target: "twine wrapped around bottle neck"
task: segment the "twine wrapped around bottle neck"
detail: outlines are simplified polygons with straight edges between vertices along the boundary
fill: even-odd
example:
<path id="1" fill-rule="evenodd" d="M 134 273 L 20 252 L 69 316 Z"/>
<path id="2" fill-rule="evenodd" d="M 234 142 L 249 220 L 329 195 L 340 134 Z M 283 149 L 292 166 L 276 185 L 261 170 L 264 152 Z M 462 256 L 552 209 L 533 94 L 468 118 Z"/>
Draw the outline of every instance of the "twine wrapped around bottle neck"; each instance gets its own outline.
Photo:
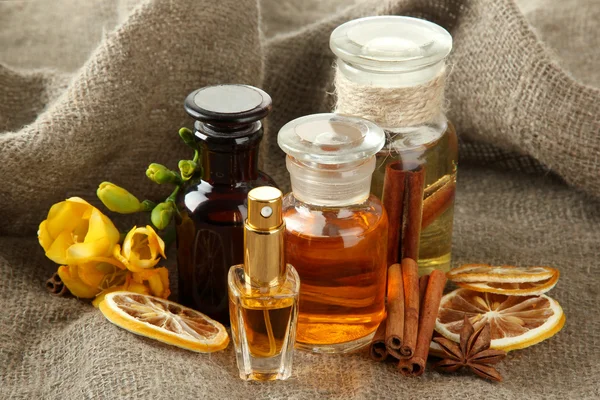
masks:
<path id="1" fill-rule="evenodd" d="M 336 68 L 335 81 L 335 92 L 337 96 L 336 113 L 341 114 L 359 116 L 374 122 L 386 129 L 399 127 L 418 126 L 438 119 L 445 111 L 444 96 L 446 73 L 445 66 L 439 74 L 425 84 L 407 87 L 383 87 L 357 83 L 347 78 L 343 72 Z"/>

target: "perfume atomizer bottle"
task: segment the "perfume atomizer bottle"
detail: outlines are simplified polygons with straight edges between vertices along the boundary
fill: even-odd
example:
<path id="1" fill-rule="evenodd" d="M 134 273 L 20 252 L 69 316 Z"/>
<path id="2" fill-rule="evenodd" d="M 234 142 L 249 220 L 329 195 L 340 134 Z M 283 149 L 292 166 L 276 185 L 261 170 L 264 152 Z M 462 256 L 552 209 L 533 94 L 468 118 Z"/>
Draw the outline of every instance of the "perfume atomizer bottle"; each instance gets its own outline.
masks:
<path id="1" fill-rule="evenodd" d="M 232 337 L 235 348 L 237 363 L 241 379 L 264 381 L 289 378 L 291 370 L 298 312 L 299 276 L 293 267 L 284 263 L 284 241 L 285 223 L 282 216 L 282 193 L 276 188 L 264 186 L 251 190 L 248 195 L 248 215 L 244 227 L 244 264 L 232 266 L 228 276 L 230 316 Z"/>

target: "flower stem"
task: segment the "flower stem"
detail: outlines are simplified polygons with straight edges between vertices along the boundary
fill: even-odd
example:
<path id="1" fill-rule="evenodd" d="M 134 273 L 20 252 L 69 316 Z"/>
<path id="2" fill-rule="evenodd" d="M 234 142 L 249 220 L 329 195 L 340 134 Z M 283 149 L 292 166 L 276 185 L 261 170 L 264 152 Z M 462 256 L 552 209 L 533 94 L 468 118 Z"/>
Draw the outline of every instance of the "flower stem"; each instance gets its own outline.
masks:
<path id="1" fill-rule="evenodd" d="M 181 186 L 177 186 L 165 201 L 165 202 L 169 202 L 172 203 L 173 208 L 179 217 L 181 215 L 176 203 L 176 199 L 177 195 L 181 188 Z"/>
<path id="2" fill-rule="evenodd" d="M 172 193 L 169 196 L 165 201 L 168 202 L 172 202 L 174 203 L 176 199 L 176 197 L 181 187 L 182 186 L 176 186 Z"/>

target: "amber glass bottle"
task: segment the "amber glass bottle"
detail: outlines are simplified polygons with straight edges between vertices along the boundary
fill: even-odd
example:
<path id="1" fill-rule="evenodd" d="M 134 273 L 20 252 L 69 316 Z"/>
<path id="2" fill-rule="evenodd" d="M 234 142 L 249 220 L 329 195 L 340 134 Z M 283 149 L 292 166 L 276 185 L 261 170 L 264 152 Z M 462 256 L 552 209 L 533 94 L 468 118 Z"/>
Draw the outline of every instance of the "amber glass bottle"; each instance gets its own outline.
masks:
<path id="1" fill-rule="evenodd" d="M 378 198 L 370 194 L 371 176 L 375 167 L 375 154 L 382 148 L 385 139 L 383 130 L 367 120 L 330 114 L 317 114 L 296 119 L 285 125 L 279 132 L 278 143 L 288 155 L 286 162 L 290 174 L 293 192 L 285 196 L 283 213 L 286 224 L 285 246 L 286 262 L 294 265 L 301 279 L 297 338 L 297 347 L 316 352 L 345 353 L 353 351 L 369 343 L 385 313 L 384 307 L 387 264 L 386 258 L 388 225 L 386 212 Z"/>
<path id="2" fill-rule="evenodd" d="M 271 100 L 268 94 L 259 89 L 244 85 L 220 85 L 208 87 L 192 92 L 185 101 L 185 109 L 195 120 L 195 134 L 200 151 L 202 170 L 188 181 L 178 197 L 178 207 L 182 211 L 176 220 L 177 234 L 178 288 L 180 302 L 202 312 L 224 324 L 229 324 L 228 292 L 227 277 L 230 266 L 243 263 L 243 228 L 247 213 L 247 196 L 249 191 L 258 186 L 276 186 L 271 178 L 258 170 L 258 152 L 263 130 L 260 120 L 268 114 L 271 108 Z"/>

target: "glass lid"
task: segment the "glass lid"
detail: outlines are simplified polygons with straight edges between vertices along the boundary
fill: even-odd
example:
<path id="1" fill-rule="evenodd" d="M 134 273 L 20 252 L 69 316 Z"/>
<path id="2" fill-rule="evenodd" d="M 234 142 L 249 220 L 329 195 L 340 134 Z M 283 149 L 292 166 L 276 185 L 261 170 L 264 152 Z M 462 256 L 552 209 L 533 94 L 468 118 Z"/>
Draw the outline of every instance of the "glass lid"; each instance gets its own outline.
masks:
<path id="1" fill-rule="evenodd" d="M 399 71 L 409 71 L 435 64 L 442 60 L 450 53 L 452 46 L 452 37 L 445 29 L 434 23 L 421 19 L 399 16 L 377 16 L 357 19 L 342 24 L 333 31 L 330 37 L 330 47 L 337 57 L 348 63 L 380 70 Z"/>
<path id="2" fill-rule="evenodd" d="M 374 155 L 385 145 L 385 134 L 383 130 L 371 121 L 360 118 L 328 113 L 310 115 L 298 118 L 289 122 L 282 127 L 278 134 L 278 144 L 285 153 L 299 160 L 324 164 L 340 164 L 358 161 Z"/>
<path id="3" fill-rule="evenodd" d="M 235 84 L 220 84 L 201 88 L 190 93 L 186 99 L 184 105 L 186 112 L 195 119 L 205 122 L 212 123 L 251 123 L 259 120 L 267 116 L 271 110 L 272 101 L 270 96 L 261 89 L 247 85 Z"/>

